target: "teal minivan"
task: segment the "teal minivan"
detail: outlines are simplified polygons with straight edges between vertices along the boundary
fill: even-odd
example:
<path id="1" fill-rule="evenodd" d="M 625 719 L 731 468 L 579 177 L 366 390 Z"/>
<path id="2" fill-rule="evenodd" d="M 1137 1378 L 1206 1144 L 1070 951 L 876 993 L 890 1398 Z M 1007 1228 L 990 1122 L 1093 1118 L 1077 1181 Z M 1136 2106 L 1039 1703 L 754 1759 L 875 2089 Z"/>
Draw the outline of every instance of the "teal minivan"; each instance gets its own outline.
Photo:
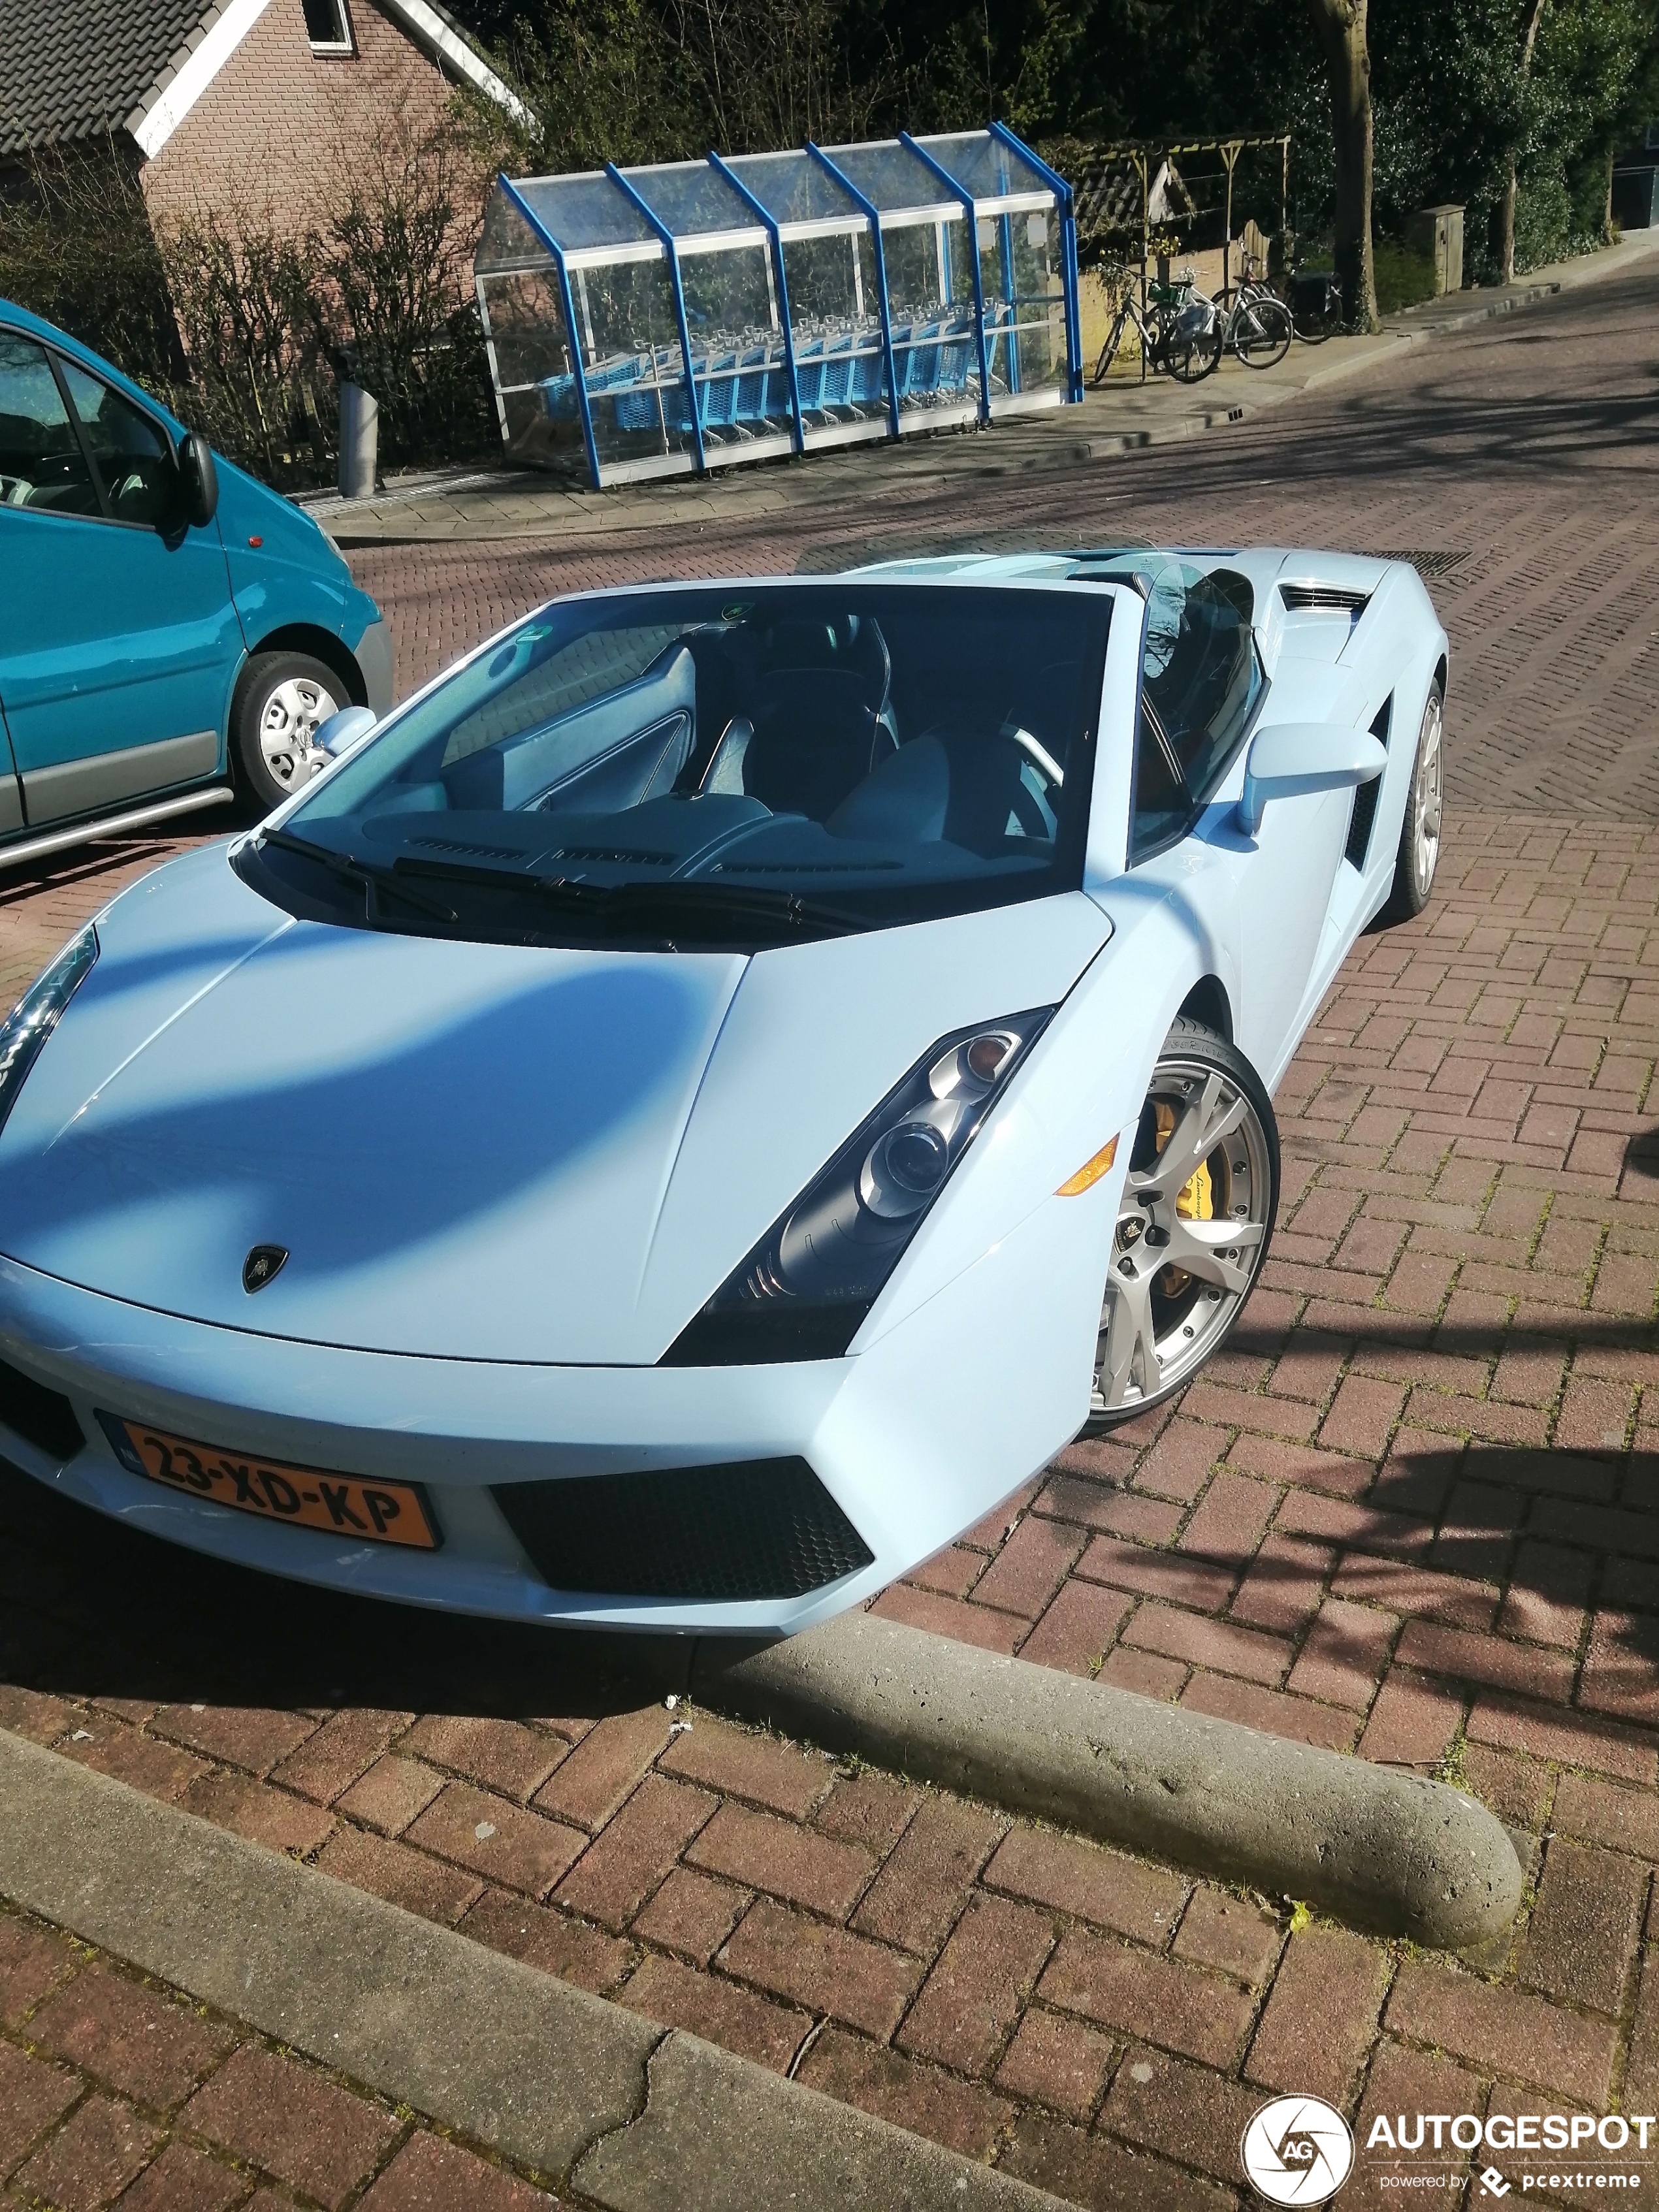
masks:
<path id="1" fill-rule="evenodd" d="M 356 705 L 380 716 L 392 703 L 392 650 L 376 603 L 356 586 L 336 545 L 301 509 L 223 460 L 137 386 L 65 334 L 0 298 L 0 862 L 40 855 L 92 837 L 240 799 L 263 814 L 325 764 L 317 732 L 337 711 Z"/>

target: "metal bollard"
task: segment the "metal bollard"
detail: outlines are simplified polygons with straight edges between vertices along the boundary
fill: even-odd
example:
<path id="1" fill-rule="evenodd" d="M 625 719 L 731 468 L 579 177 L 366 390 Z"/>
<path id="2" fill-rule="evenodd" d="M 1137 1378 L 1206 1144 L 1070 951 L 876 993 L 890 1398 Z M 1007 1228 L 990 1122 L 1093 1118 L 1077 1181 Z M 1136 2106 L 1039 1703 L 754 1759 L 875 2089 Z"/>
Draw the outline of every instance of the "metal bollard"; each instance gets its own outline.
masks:
<path id="1" fill-rule="evenodd" d="M 355 383 L 343 382 L 339 387 L 339 425 L 338 488 L 342 497 L 349 500 L 371 498 L 375 489 L 378 440 L 378 399 Z"/>

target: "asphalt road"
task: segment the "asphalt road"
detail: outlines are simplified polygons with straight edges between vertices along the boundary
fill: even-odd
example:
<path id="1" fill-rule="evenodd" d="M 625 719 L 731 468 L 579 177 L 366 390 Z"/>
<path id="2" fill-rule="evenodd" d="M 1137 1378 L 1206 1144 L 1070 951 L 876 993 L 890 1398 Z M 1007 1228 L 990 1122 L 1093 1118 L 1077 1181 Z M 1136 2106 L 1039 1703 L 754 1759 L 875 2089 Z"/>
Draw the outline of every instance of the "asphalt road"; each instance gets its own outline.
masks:
<path id="1" fill-rule="evenodd" d="M 1224 431 L 1062 473 L 915 490 L 884 481 L 878 447 L 857 495 L 805 503 L 774 520 L 594 536 L 582 544 L 422 544 L 365 549 L 351 556 L 355 573 L 389 611 L 404 689 L 520 611 L 557 591 L 679 575 L 759 573 L 827 564 L 837 543 L 857 558 L 979 541 L 1079 544 L 1134 538 L 1185 544 L 1285 543 L 1432 556 L 1431 586 L 1452 641 L 1448 797 L 1465 809 L 1650 819 L 1659 814 L 1659 536 L 1652 524 L 1659 456 L 1659 264 L 1442 339 L 1352 381 Z"/>

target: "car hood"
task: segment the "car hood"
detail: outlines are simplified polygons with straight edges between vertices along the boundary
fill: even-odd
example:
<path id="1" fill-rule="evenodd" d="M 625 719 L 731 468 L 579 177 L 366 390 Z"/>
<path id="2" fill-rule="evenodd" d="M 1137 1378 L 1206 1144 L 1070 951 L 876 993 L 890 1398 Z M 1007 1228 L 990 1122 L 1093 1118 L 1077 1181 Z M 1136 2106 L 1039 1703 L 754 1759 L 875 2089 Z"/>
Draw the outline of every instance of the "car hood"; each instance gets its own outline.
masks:
<path id="1" fill-rule="evenodd" d="M 1110 932 L 1098 908 L 1079 893 L 991 913 L 741 956 L 551 950 L 411 939 L 294 921 L 241 884 L 219 846 L 185 857 L 125 893 L 99 922 L 101 955 L 42 1052 L 0 1137 L 0 1251 L 67 1281 L 197 1320 L 368 1350 L 565 1364 L 651 1364 L 878 1098 L 948 1030 L 1061 998 Z M 288 1262 L 257 1294 L 242 1287 L 244 1258 L 261 1243 L 287 1249 Z"/>

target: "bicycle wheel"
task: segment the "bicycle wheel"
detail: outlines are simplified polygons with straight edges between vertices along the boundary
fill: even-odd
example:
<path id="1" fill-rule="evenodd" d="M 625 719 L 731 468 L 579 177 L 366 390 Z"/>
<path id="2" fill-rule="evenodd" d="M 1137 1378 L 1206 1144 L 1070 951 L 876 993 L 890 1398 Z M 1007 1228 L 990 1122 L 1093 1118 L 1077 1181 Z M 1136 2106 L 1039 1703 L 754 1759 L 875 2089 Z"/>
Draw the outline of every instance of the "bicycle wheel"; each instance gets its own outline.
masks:
<path id="1" fill-rule="evenodd" d="M 1293 311 L 1292 319 L 1296 338 L 1309 344 L 1320 344 L 1342 331 L 1340 301 L 1334 309 Z"/>
<path id="2" fill-rule="evenodd" d="M 1098 388 L 1103 384 L 1120 345 L 1126 319 L 1125 313 L 1121 310 L 1113 324 L 1097 359 L 1091 381 L 1092 388 Z"/>
<path id="3" fill-rule="evenodd" d="M 1207 330 L 1170 333 L 1164 361 L 1171 374 L 1181 380 L 1191 384 L 1202 380 L 1218 367 L 1223 349 L 1222 325 L 1218 319 Z"/>
<path id="4" fill-rule="evenodd" d="M 1241 307 L 1231 332 L 1231 343 L 1241 361 L 1249 368 L 1265 370 L 1282 360 L 1289 350 L 1294 330 L 1290 310 L 1274 298 L 1249 301 Z"/>

